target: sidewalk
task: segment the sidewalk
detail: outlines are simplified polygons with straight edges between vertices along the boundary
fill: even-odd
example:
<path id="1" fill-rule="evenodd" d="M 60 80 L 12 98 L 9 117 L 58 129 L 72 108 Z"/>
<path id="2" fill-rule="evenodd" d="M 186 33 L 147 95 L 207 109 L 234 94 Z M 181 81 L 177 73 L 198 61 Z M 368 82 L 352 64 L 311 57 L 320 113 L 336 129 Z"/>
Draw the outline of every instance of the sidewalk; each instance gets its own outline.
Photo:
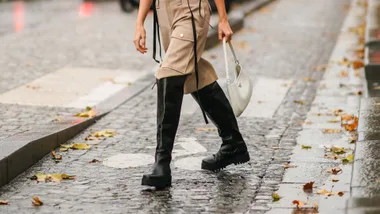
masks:
<path id="1" fill-rule="evenodd" d="M 317 1 L 307 0 L 302 4 L 284 0 L 276 2 L 246 18 L 245 27 L 242 31 L 235 34 L 234 41 L 241 62 L 255 81 L 254 96 L 247 112 L 238 120 L 248 145 L 252 159 L 249 164 L 232 167 L 217 174 L 205 172 L 198 169 L 202 158 L 215 152 L 220 144 L 220 140 L 212 126 L 205 126 L 195 102 L 187 95 L 174 153 L 173 174 L 174 178 L 173 187 L 165 191 L 155 192 L 140 186 L 142 174 L 150 170 L 155 146 L 155 91 L 146 90 L 107 115 L 68 143 L 89 143 L 92 147 L 88 150 L 71 150 L 67 152 L 55 151 L 64 157 L 57 164 L 49 155 L 9 184 L 1 189 L 0 199 L 9 200 L 9 206 L 0 206 L 0 212 L 5 213 L 17 212 L 30 213 L 48 212 L 69 213 L 153 213 L 157 212 L 168 213 L 264 213 L 270 210 L 272 205 L 272 193 L 278 190 L 285 172 L 283 165 L 288 162 L 288 157 L 295 145 L 297 133 L 301 130 L 298 122 L 302 121 L 309 109 L 316 92 L 318 81 L 324 76 L 322 71 L 313 71 L 313 67 L 327 62 L 331 51 L 335 44 L 335 40 L 325 34 L 335 34 L 339 32 L 343 18 L 345 0 L 334 1 L 326 0 Z M 64 173 L 77 176 L 75 180 L 56 182 L 37 182 L 29 179 L 37 173 Z M 89 133 L 111 128 L 118 132 L 114 137 L 91 141 L 84 141 Z M 210 59 L 220 73 L 223 68 L 220 62 L 222 55 L 221 46 L 206 52 L 205 57 Z M 38 196 L 45 204 L 40 207 L 33 207 L 30 202 L 32 196 Z M 299 99 L 305 101 L 305 105 L 299 105 L 293 101 Z M 304 77 L 312 77 L 316 82 L 304 81 Z M 281 202 L 289 204 L 284 195 Z M 304 12 L 300 13 L 288 13 L 292 10 Z M 95 159 L 102 162 L 91 163 Z M 286 211 L 292 212 L 294 206 Z"/>

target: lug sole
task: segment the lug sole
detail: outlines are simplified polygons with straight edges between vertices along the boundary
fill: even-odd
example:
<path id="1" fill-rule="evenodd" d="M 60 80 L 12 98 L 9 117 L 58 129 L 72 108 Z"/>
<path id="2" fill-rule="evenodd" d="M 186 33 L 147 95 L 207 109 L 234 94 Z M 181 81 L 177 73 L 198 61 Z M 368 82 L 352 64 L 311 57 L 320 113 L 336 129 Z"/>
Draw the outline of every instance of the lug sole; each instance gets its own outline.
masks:
<path id="1" fill-rule="evenodd" d="M 157 189 L 163 189 L 171 186 L 172 180 L 171 174 L 170 176 L 160 177 L 153 177 L 149 175 L 143 175 L 142 182 L 141 184 L 145 186 L 151 186 L 156 188 Z"/>
<path id="2" fill-rule="evenodd" d="M 248 151 L 242 154 L 238 155 L 237 155 L 231 158 L 220 161 L 219 164 L 212 164 L 202 161 L 202 169 L 211 171 L 216 172 L 218 172 L 223 169 L 229 165 L 233 164 L 237 165 L 245 163 L 249 161 L 250 161 L 250 157 Z"/>

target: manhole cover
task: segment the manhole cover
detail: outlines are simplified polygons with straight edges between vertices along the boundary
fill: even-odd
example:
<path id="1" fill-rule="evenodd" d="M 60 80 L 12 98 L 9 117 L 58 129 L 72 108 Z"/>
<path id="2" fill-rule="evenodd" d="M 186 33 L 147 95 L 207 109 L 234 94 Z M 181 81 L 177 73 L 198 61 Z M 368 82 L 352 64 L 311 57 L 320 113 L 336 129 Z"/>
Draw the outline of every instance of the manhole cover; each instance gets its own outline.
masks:
<path id="1" fill-rule="evenodd" d="M 104 160 L 103 163 L 106 166 L 116 168 L 132 168 L 141 166 L 145 166 L 154 163 L 154 158 L 152 155 L 142 154 L 118 154 L 113 156 L 112 156 Z"/>
<path id="2" fill-rule="evenodd" d="M 201 165 L 202 159 L 206 158 L 202 156 L 203 157 L 194 157 L 182 158 L 176 161 L 175 162 L 174 166 L 181 169 L 190 170 L 201 170 Z"/>

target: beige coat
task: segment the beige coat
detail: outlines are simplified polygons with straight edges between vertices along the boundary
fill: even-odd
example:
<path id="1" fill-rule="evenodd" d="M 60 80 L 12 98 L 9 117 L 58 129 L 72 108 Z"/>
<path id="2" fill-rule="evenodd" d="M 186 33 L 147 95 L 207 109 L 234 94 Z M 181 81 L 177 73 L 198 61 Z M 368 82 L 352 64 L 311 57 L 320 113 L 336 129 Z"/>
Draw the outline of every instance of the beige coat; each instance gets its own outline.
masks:
<path id="1" fill-rule="evenodd" d="M 194 41 L 190 10 L 189 5 L 194 15 L 197 33 L 197 52 L 199 76 L 199 89 L 212 83 L 218 79 L 217 75 L 212 65 L 206 60 L 201 57 L 206 43 L 211 12 L 208 0 L 156 0 L 156 5 L 158 16 L 158 22 L 160 27 L 163 46 L 165 53 L 164 59 L 155 75 L 157 79 L 173 76 L 185 75 L 189 75 L 189 76 L 185 84 L 184 91 L 186 94 L 196 91 L 196 80 L 194 58 L 194 53 L 193 49 Z M 201 12 L 199 12 L 199 1 L 202 1 Z"/>

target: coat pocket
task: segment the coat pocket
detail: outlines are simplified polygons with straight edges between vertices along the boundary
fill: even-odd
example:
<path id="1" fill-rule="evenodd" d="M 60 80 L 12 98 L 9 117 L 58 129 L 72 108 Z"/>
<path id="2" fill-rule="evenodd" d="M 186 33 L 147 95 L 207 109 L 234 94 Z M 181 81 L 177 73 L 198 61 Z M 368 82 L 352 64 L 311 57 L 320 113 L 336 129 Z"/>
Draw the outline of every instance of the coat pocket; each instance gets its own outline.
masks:
<path id="1" fill-rule="evenodd" d="M 193 66 L 189 66 L 190 63 L 194 63 L 194 38 L 192 29 L 190 29 L 180 26 L 178 26 L 173 30 L 170 41 L 169 46 L 167 50 L 161 67 L 165 68 L 169 68 L 174 70 L 183 74 L 191 73 Z"/>

